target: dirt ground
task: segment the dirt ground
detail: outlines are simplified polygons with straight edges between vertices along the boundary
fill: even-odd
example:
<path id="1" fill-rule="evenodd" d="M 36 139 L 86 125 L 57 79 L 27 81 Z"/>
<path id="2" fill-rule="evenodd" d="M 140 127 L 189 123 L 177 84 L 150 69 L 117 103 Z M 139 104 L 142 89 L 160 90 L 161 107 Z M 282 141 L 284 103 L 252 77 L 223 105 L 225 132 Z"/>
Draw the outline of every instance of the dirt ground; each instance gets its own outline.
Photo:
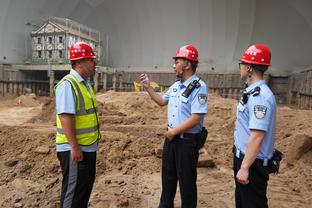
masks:
<path id="1" fill-rule="evenodd" d="M 162 108 L 155 105 L 150 99 L 146 93 L 116 92 L 97 93 L 98 105 L 100 110 L 101 130 L 102 137 L 97 156 L 97 175 L 90 201 L 90 208 L 113 208 L 117 207 L 144 208 L 150 208 L 157 207 L 161 190 L 161 176 L 160 171 L 161 159 L 154 149 L 159 149 L 163 141 L 163 134 L 166 128 L 166 107 Z M 61 183 L 61 173 L 55 150 L 54 140 L 55 134 L 54 100 L 46 97 L 37 97 L 33 95 L 24 95 L 20 97 L 0 100 L 0 207 L 6 208 L 37 207 L 53 208 L 59 206 L 59 198 Z M 277 115 L 277 146 L 285 155 L 278 175 L 270 175 L 268 191 L 269 206 L 279 208 L 293 207 L 308 208 L 312 205 L 312 111 L 298 110 L 279 105 Z M 208 207 L 221 208 L 234 207 L 234 185 L 233 181 L 231 148 L 233 144 L 233 135 L 235 116 L 235 112 L 237 101 L 209 94 L 209 113 L 206 117 L 205 125 L 210 132 L 205 147 L 207 153 L 200 156 L 213 160 L 215 167 L 198 167 L 198 208 Z M 178 190 L 176 198 L 176 207 L 180 207 L 180 196 Z"/>

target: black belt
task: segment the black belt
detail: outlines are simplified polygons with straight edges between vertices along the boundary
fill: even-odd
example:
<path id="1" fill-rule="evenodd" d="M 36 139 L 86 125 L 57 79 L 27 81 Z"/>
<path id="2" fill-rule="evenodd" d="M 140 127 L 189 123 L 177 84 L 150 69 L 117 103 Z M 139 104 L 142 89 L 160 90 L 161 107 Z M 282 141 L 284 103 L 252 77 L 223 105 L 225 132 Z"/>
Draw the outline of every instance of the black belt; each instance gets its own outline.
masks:
<path id="1" fill-rule="evenodd" d="M 232 151 L 235 157 L 239 159 L 243 159 L 245 155 L 244 154 L 242 151 L 238 150 L 239 152 L 239 158 L 237 155 L 237 149 L 235 145 L 233 145 Z M 265 163 L 263 159 L 256 158 L 255 162 L 260 164 L 264 166 L 266 166 L 272 161 L 268 159 L 268 160 L 266 165 L 264 165 Z"/>
<path id="2" fill-rule="evenodd" d="M 201 133 L 182 133 L 177 135 L 176 134 L 175 138 L 188 139 L 194 139 L 199 138 Z"/>

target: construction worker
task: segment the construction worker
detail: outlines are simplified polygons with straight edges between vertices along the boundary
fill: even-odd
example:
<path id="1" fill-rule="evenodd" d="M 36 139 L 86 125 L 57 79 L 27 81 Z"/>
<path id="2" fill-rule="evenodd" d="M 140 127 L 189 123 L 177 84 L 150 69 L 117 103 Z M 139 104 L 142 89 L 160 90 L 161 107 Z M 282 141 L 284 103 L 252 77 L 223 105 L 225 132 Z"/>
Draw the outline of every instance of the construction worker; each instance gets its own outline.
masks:
<path id="1" fill-rule="evenodd" d="M 199 155 L 198 146 L 198 141 L 200 138 L 205 115 L 208 110 L 208 91 L 204 82 L 198 78 L 195 74 L 198 63 L 198 52 L 196 48 L 190 45 L 187 45 L 180 48 L 177 52 L 176 56 L 173 57 L 174 61 L 173 68 L 178 79 L 163 96 L 157 94 L 150 84 L 150 80 L 146 74 L 141 74 L 139 78 L 142 86 L 144 87 L 150 96 L 158 105 L 163 106 L 168 104 L 168 128 L 165 134 L 165 139 L 162 158 L 162 190 L 159 208 L 173 208 L 177 185 L 178 180 L 179 184 L 182 204 L 182 207 L 195 208 L 197 205 L 197 187 L 196 185 L 197 173 L 196 169 Z"/>
<path id="2" fill-rule="evenodd" d="M 274 153 L 275 132 L 276 118 L 276 103 L 274 95 L 264 80 L 264 73 L 270 65 L 271 57 L 271 53 L 268 47 L 262 44 L 256 44 L 249 47 L 244 53 L 239 64 L 241 79 L 245 81 L 247 86 L 237 108 L 237 112 L 236 127 L 234 133 L 234 146 L 233 150 L 234 156 L 234 166 L 233 164 L 235 182 L 236 186 L 235 191 L 235 198 L 236 208 L 263 208 L 268 207 L 266 193 L 269 176 L 268 166 Z"/>
<path id="3" fill-rule="evenodd" d="M 61 199 L 60 208 L 86 208 L 87 206 L 94 182 L 96 170 L 96 153 L 100 136 L 98 115 L 95 95 L 88 80 L 95 75 L 96 57 L 90 45 L 83 42 L 77 42 L 70 46 L 70 59 L 72 67 L 69 74 L 64 77 L 55 87 L 57 132 L 56 139 L 56 146 L 57 156 L 60 162 L 63 177 L 61 195 Z"/>

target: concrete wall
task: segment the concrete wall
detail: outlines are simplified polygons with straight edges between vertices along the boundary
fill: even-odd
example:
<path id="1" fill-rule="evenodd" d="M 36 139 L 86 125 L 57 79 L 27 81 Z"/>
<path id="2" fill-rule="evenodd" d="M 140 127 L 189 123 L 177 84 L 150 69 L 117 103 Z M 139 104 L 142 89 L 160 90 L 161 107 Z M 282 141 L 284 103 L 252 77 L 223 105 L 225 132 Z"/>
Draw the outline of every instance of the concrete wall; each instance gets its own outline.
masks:
<path id="1" fill-rule="evenodd" d="M 256 42 L 268 44 L 272 50 L 272 67 L 271 72 L 278 75 L 301 70 L 306 67 L 312 65 L 310 54 L 312 31 L 312 1 L 307 0 L 193 0 L 64 0 L 0 0 L 0 63 L 22 63 L 30 54 L 30 35 L 31 27 L 24 24 L 33 22 L 42 16 L 47 15 L 69 18 L 101 31 L 103 43 L 103 62 L 112 67 L 146 67 L 153 71 L 155 66 L 170 71 L 171 58 L 180 46 L 186 44 L 193 44 L 198 47 L 200 54 L 200 68 L 207 73 L 211 71 L 212 66 L 219 73 L 233 73 L 237 68 L 237 61 L 248 46 Z"/>

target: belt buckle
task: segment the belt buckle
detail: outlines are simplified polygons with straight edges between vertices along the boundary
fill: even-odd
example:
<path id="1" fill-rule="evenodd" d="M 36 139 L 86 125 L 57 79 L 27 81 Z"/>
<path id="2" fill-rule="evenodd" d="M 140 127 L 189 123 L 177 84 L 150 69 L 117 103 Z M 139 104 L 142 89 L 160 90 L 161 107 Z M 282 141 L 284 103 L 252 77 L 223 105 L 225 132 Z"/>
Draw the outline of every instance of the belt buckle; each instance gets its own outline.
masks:
<path id="1" fill-rule="evenodd" d="M 241 159 L 241 156 L 240 158 L 241 154 L 241 152 L 237 147 L 236 149 L 236 153 L 235 154 L 237 158 Z"/>
<path id="2" fill-rule="evenodd" d="M 233 152 L 236 157 L 237 158 L 241 159 L 241 153 L 240 149 L 238 149 L 234 144 L 233 148 Z"/>

